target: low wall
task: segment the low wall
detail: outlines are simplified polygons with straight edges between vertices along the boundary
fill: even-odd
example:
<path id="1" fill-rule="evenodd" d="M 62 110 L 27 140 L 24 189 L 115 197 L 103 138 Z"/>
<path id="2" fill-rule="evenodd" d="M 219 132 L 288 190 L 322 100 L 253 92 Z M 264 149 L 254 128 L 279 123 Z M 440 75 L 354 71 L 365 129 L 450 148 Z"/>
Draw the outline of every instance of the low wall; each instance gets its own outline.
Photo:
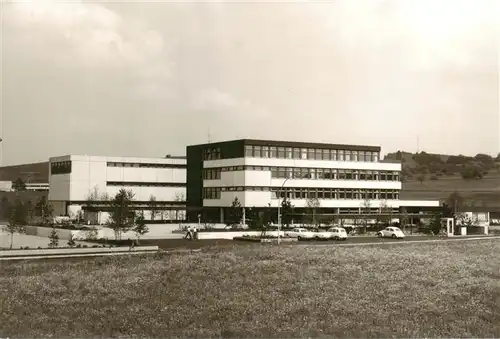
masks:
<path id="1" fill-rule="evenodd" d="M 236 231 L 232 232 L 199 232 L 198 234 L 198 238 L 201 239 L 232 239 L 235 237 L 241 237 L 245 235 L 254 236 L 258 236 L 262 234 L 262 232 L 258 231 Z M 278 236 L 278 231 L 268 231 L 267 230 L 266 235 L 274 236 Z M 280 235 L 284 237 L 284 232 L 280 230 Z"/>
<path id="2" fill-rule="evenodd" d="M 0 257 L 27 256 L 39 256 L 62 255 L 92 254 L 97 253 L 117 253 L 133 251 L 134 252 L 153 252 L 159 250 L 159 246 L 138 246 L 131 250 L 127 247 L 99 248 L 74 248 L 44 249 L 22 250 L 12 250 L 0 251 Z"/>

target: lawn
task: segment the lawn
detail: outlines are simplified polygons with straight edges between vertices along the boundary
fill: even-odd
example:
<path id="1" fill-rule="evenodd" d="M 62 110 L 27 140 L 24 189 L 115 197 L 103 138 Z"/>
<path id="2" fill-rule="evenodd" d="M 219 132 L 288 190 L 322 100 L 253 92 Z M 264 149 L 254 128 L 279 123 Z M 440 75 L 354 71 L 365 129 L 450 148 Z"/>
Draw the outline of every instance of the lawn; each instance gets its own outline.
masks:
<path id="1" fill-rule="evenodd" d="M 251 246 L 217 247 L 191 254 L 109 258 L 61 263 L 38 262 L 3 264 L 0 280 L 2 311 L 0 318 L 0 337 L 22 338 L 35 337 L 183 337 L 340 337 L 500 337 L 500 241 L 484 240 L 464 242 L 343 248 L 312 246 Z"/>

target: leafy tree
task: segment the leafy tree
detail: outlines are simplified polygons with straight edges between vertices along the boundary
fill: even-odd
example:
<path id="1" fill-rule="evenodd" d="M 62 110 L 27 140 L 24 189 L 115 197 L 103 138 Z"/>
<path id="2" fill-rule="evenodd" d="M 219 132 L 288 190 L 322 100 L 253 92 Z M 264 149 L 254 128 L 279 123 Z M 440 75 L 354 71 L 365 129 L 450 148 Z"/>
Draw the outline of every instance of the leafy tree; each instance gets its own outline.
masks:
<path id="1" fill-rule="evenodd" d="M 27 215 L 27 220 L 26 220 L 28 224 L 32 224 L 33 221 L 35 216 L 35 207 L 30 199 L 25 204 L 26 211 Z"/>
<path id="2" fill-rule="evenodd" d="M 13 190 L 18 192 L 21 191 L 26 191 L 26 185 L 24 181 L 20 178 L 17 178 L 12 184 L 12 188 Z"/>
<path id="3" fill-rule="evenodd" d="M 382 227 L 386 227 L 390 225 L 392 221 L 393 211 L 392 212 L 392 207 L 389 206 L 386 200 L 383 200 L 380 204 L 380 214 L 377 219 L 377 223 L 382 225 Z"/>
<path id="4" fill-rule="evenodd" d="M 7 220 L 9 216 L 9 208 L 10 206 L 8 198 L 5 196 L 1 198 L 0 205 L 0 215 L 2 220 Z"/>
<path id="5" fill-rule="evenodd" d="M 155 220 L 156 217 L 159 213 L 159 209 L 156 197 L 153 195 L 151 195 L 149 199 L 148 204 L 151 215 L 151 220 Z"/>
<path id="6" fill-rule="evenodd" d="M 310 223 L 313 225 L 318 226 L 318 222 L 316 214 L 317 213 L 317 209 L 321 206 L 319 199 L 315 198 L 308 198 L 306 201 L 309 219 Z"/>
<path id="7" fill-rule="evenodd" d="M 186 200 L 184 193 L 178 192 L 177 194 L 176 192 L 175 198 L 174 198 L 176 202 L 185 202 Z M 177 208 L 175 211 L 175 219 L 178 220 L 179 220 L 179 211 Z"/>
<path id="8" fill-rule="evenodd" d="M 441 212 L 435 212 L 430 220 L 429 229 L 433 234 L 438 234 L 443 228 L 441 221 L 441 219 L 443 216 Z"/>
<path id="9" fill-rule="evenodd" d="M 460 193 L 456 191 L 452 193 L 451 193 L 446 200 L 446 205 L 450 208 L 451 212 L 451 215 L 445 215 L 442 217 L 452 217 L 456 215 L 457 213 L 462 211 L 465 205 L 465 203 L 464 199 L 460 194 Z"/>
<path id="10" fill-rule="evenodd" d="M 92 241 L 97 240 L 98 236 L 98 231 L 96 227 L 94 226 L 90 228 L 91 229 L 87 231 L 86 238 L 87 241 Z"/>
<path id="11" fill-rule="evenodd" d="M 292 220 L 294 206 L 291 203 L 290 199 L 284 198 L 282 202 L 281 203 L 281 223 L 287 227 L 291 226 Z"/>
<path id="12" fill-rule="evenodd" d="M 67 246 L 72 248 L 76 246 L 75 238 L 73 234 L 70 234 L 67 244 Z"/>
<path id="13" fill-rule="evenodd" d="M 420 174 L 417 176 L 417 180 L 422 184 L 426 179 L 426 178 L 425 174 Z"/>
<path id="14" fill-rule="evenodd" d="M 371 213 L 371 200 L 369 199 L 364 199 L 362 203 L 361 204 L 361 213 L 366 214 L 362 217 L 363 233 L 365 233 L 367 232 L 368 222 L 370 217 L 367 215 Z"/>
<path id="15" fill-rule="evenodd" d="M 136 235 L 137 241 L 139 243 L 141 237 L 147 233 L 149 232 L 144 216 L 145 215 L 139 214 L 137 214 L 135 220 L 135 224 L 134 222 L 133 230 Z"/>
<path id="16" fill-rule="evenodd" d="M 53 227 L 52 226 L 52 230 L 49 236 L 50 241 L 49 244 L 49 248 L 54 248 L 58 247 L 59 243 L 59 237 L 57 232 L 55 228 Z"/>
<path id="17" fill-rule="evenodd" d="M 228 210 L 228 214 L 226 218 L 226 226 L 232 226 L 240 223 L 242 219 L 243 213 L 242 206 L 237 196 L 235 198 L 232 203 L 230 208 Z"/>
<path id="18" fill-rule="evenodd" d="M 111 201 L 111 209 L 108 221 L 108 226 L 114 231 L 116 240 L 121 240 L 122 233 L 126 232 L 134 227 L 135 219 L 135 214 L 131 206 L 135 195 L 131 190 L 127 190 L 122 188 L 119 191 Z"/>
<path id="19" fill-rule="evenodd" d="M 44 224 L 50 224 L 53 213 L 53 209 L 51 205 L 45 196 L 42 196 L 35 206 L 35 210 L 38 216 L 40 216 Z"/>
<path id="20" fill-rule="evenodd" d="M 5 231 L 10 234 L 10 249 L 12 249 L 13 243 L 14 233 L 24 233 L 25 231 L 24 225 L 26 224 L 26 210 L 24 205 L 20 199 L 17 199 L 13 204 L 9 204 L 8 211 L 8 223 L 5 228 Z"/>
<path id="21" fill-rule="evenodd" d="M 484 174 L 484 172 L 481 167 L 480 167 L 476 165 L 467 165 L 462 169 L 460 173 L 463 179 L 466 180 L 479 180 L 483 178 Z"/>

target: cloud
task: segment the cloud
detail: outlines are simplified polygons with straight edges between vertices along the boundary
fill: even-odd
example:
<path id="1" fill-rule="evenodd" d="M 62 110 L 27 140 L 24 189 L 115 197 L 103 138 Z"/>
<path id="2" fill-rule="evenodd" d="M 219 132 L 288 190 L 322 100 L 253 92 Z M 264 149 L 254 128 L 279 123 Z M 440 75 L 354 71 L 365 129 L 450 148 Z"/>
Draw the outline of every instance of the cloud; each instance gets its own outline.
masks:
<path id="1" fill-rule="evenodd" d="M 63 2 L 43 0 L 26 2 L 15 2 L 5 5 L 5 23 L 9 36 L 21 35 L 25 38 L 19 42 L 32 48 L 39 48 L 48 57 L 56 57 L 55 62 L 62 62 L 68 65 L 79 63 L 94 67 L 109 67 L 139 65 L 144 62 L 148 62 L 161 54 L 163 49 L 163 40 L 161 35 L 155 31 L 147 29 L 132 21 L 126 21 L 117 13 L 96 2 L 90 3 L 79 1 L 67 1 Z"/>

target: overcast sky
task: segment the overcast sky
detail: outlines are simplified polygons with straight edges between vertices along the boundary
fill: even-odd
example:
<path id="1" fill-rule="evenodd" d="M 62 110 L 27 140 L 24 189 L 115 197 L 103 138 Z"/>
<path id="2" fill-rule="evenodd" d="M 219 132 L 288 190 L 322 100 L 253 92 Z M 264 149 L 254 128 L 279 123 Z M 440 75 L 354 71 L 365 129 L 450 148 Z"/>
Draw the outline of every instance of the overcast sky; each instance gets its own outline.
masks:
<path id="1" fill-rule="evenodd" d="M 1 1 L 3 6 L 2 39 L 2 118 L 4 165 L 47 160 L 51 156 L 70 154 L 160 156 L 185 153 L 185 144 L 206 143 L 210 132 L 212 141 L 240 138 L 253 138 L 380 145 L 384 153 L 401 149 L 415 152 L 420 135 L 420 150 L 435 152 L 473 155 L 479 152 L 495 154 L 500 150 L 499 89 L 499 14 L 497 1 L 425 0 L 349 0 L 318 3 L 234 3 L 220 1 L 210 3 L 101 2 Z"/>

